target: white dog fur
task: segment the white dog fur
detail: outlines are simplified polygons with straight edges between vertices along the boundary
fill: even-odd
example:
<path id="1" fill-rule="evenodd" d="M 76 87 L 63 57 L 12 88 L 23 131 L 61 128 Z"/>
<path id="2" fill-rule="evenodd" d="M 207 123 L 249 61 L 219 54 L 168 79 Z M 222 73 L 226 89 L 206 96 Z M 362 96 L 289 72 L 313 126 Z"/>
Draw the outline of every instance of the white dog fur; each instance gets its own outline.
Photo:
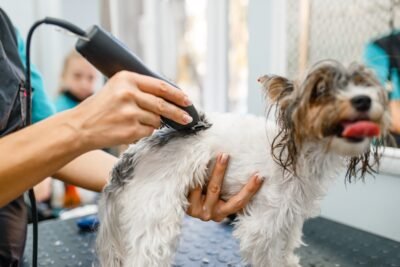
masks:
<path id="1" fill-rule="evenodd" d="M 207 114 L 207 120 L 213 125 L 209 129 L 186 135 L 167 128 L 159 130 L 153 135 L 129 147 L 113 170 L 112 179 L 103 194 L 100 205 L 100 215 L 101 225 L 98 236 L 97 249 L 101 265 L 109 267 L 126 266 L 144 267 L 153 266 L 171 266 L 180 232 L 181 222 L 188 205 L 187 197 L 189 190 L 198 185 L 206 185 L 211 163 L 219 151 L 231 155 L 222 190 L 222 198 L 227 199 L 238 192 L 247 183 L 250 176 L 256 171 L 267 178 L 260 190 L 238 216 L 235 222 L 234 236 L 240 240 L 240 249 L 244 260 L 256 267 L 296 267 L 300 266 L 298 257 L 294 255 L 294 249 L 300 246 L 303 221 L 319 214 L 319 202 L 324 195 L 328 185 L 351 157 L 369 153 L 371 138 L 366 138 L 356 143 L 334 135 L 324 136 L 303 136 L 303 141 L 298 148 L 295 169 L 285 170 L 273 154 L 273 141 L 280 133 L 282 125 L 278 117 L 275 121 L 249 115 L 219 114 Z M 388 123 L 388 116 L 383 89 L 375 83 L 364 85 L 358 85 L 352 81 L 354 70 L 345 69 L 335 62 L 325 62 L 312 69 L 304 82 L 287 94 L 281 94 L 287 88 L 280 88 L 280 100 L 275 97 L 276 85 L 270 81 L 277 77 L 265 77 L 262 81 L 268 90 L 272 90 L 269 96 L 279 109 L 284 107 L 282 100 L 286 97 L 289 102 L 304 98 L 307 87 L 306 82 L 314 76 L 322 75 L 317 71 L 332 68 L 339 73 L 346 76 L 349 82 L 340 90 L 335 91 L 334 96 L 343 103 L 360 94 L 366 94 L 373 100 L 367 116 L 381 126 L 381 132 L 386 130 Z M 346 116 L 356 116 L 357 112 L 351 109 Z M 289 151 L 283 149 L 283 155 L 287 155 Z M 303 124 L 307 124 L 307 119 L 304 115 Z"/>

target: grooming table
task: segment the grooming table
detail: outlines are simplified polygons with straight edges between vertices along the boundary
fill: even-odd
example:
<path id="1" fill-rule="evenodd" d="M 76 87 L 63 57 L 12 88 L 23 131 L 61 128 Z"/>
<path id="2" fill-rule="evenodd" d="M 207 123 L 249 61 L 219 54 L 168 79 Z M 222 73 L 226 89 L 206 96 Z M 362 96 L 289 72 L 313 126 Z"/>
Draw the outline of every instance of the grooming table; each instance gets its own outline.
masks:
<path id="1" fill-rule="evenodd" d="M 380 267 L 400 267 L 400 243 L 383 238 L 340 224 L 321 218 L 317 218 L 307 221 L 304 227 L 304 241 L 309 246 L 304 246 L 298 250 L 303 267 L 348 267 L 357 266 Z M 220 224 L 212 222 L 206 223 L 196 219 L 185 217 L 183 233 L 177 253 L 174 266 L 203 267 L 228 266 L 233 267 L 243 266 L 238 250 L 238 242 L 232 238 L 232 226 L 228 224 Z M 96 258 L 94 248 L 96 232 L 81 232 L 76 225 L 76 220 L 57 221 L 56 220 L 39 223 L 39 243 L 38 266 L 55 266 L 60 267 L 71 266 L 96 266 Z M 31 227 L 29 227 L 29 233 L 25 252 L 24 267 L 30 266 L 32 249 Z"/>

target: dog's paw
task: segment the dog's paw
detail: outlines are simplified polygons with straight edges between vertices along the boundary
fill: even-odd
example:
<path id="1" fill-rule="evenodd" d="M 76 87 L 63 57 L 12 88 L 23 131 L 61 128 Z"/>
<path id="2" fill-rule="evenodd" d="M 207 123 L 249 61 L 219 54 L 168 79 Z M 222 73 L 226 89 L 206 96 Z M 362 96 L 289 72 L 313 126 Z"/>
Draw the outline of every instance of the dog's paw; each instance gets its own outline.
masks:
<path id="1" fill-rule="evenodd" d="M 297 256 L 293 254 L 288 256 L 287 261 L 286 267 L 302 267 L 299 262 L 300 261 L 298 256 Z"/>

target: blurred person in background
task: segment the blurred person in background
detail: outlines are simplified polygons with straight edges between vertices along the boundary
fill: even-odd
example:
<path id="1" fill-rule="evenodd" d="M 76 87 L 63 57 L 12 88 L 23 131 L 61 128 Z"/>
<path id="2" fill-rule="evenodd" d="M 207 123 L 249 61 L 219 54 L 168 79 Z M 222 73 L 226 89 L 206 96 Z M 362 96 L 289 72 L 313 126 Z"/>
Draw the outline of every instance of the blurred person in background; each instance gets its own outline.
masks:
<path id="1" fill-rule="evenodd" d="M 367 44 L 364 50 L 364 61 L 367 66 L 373 70 L 382 84 L 387 88 L 389 100 L 389 108 L 391 115 L 391 132 L 397 144 L 393 144 L 390 139 L 387 145 L 400 147 L 400 63 L 398 60 L 400 53 L 399 44 L 400 44 L 397 38 L 393 39 L 393 35 L 391 34 L 378 38 Z"/>
<path id="2" fill-rule="evenodd" d="M 74 107 L 94 93 L 100 77 L 98 72 L 88 61 L 75 51 L 73 50 L 68 54 L 64 60 L 60 78 L 60 83 L 59 94 L 56 99 L 55 104 L 57 112 L 60 112 Z"/>

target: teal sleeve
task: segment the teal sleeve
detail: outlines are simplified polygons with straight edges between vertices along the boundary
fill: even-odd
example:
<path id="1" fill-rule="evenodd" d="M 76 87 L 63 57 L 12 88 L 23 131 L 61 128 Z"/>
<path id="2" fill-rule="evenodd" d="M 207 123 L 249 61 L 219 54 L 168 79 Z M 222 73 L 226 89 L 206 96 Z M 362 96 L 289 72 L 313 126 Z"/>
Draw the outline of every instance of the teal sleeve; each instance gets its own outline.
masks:
<path id="1" fill-rule="evenodd" d="M 55 103 L 55 107 L 57 112 L 59 112 L 73 108 L 78 105 L 78 103 L 64 95 L 65 94 L 61 94 L 56 98 Z"/>
<path id="2" fill-rule="evenodd" d="M 364 51 L 364 59 L 366 66 L 374 70 L 380 82 L 384 85 L 387 81 L 389 68 L 389 58 L 385 51 L 377 45 L 373 43 L 369 43 L 366 47 Z M 390 99 L 395 100 L 400 100 L 400 87 L 399 70 L 392 70 L 391 76 L 392 76 L 393 91 L 389 93 Z"/>
<path id="3" fill-rule="evenodd" d="M 33 89 L 32 100 L 32 123 L 34 123 L 49 117 L 55 113 L 54 107 L 51 102 L 47 93 L 46 93 L 41 75 L 36 67 L 31 63 L 31 84 Z M 26 53 L 25 44 L 19 32 L 16 30 L 17 34 L 18 44 L 18 51 L 22 62 L 26 67 L 25 57 Z"/>

